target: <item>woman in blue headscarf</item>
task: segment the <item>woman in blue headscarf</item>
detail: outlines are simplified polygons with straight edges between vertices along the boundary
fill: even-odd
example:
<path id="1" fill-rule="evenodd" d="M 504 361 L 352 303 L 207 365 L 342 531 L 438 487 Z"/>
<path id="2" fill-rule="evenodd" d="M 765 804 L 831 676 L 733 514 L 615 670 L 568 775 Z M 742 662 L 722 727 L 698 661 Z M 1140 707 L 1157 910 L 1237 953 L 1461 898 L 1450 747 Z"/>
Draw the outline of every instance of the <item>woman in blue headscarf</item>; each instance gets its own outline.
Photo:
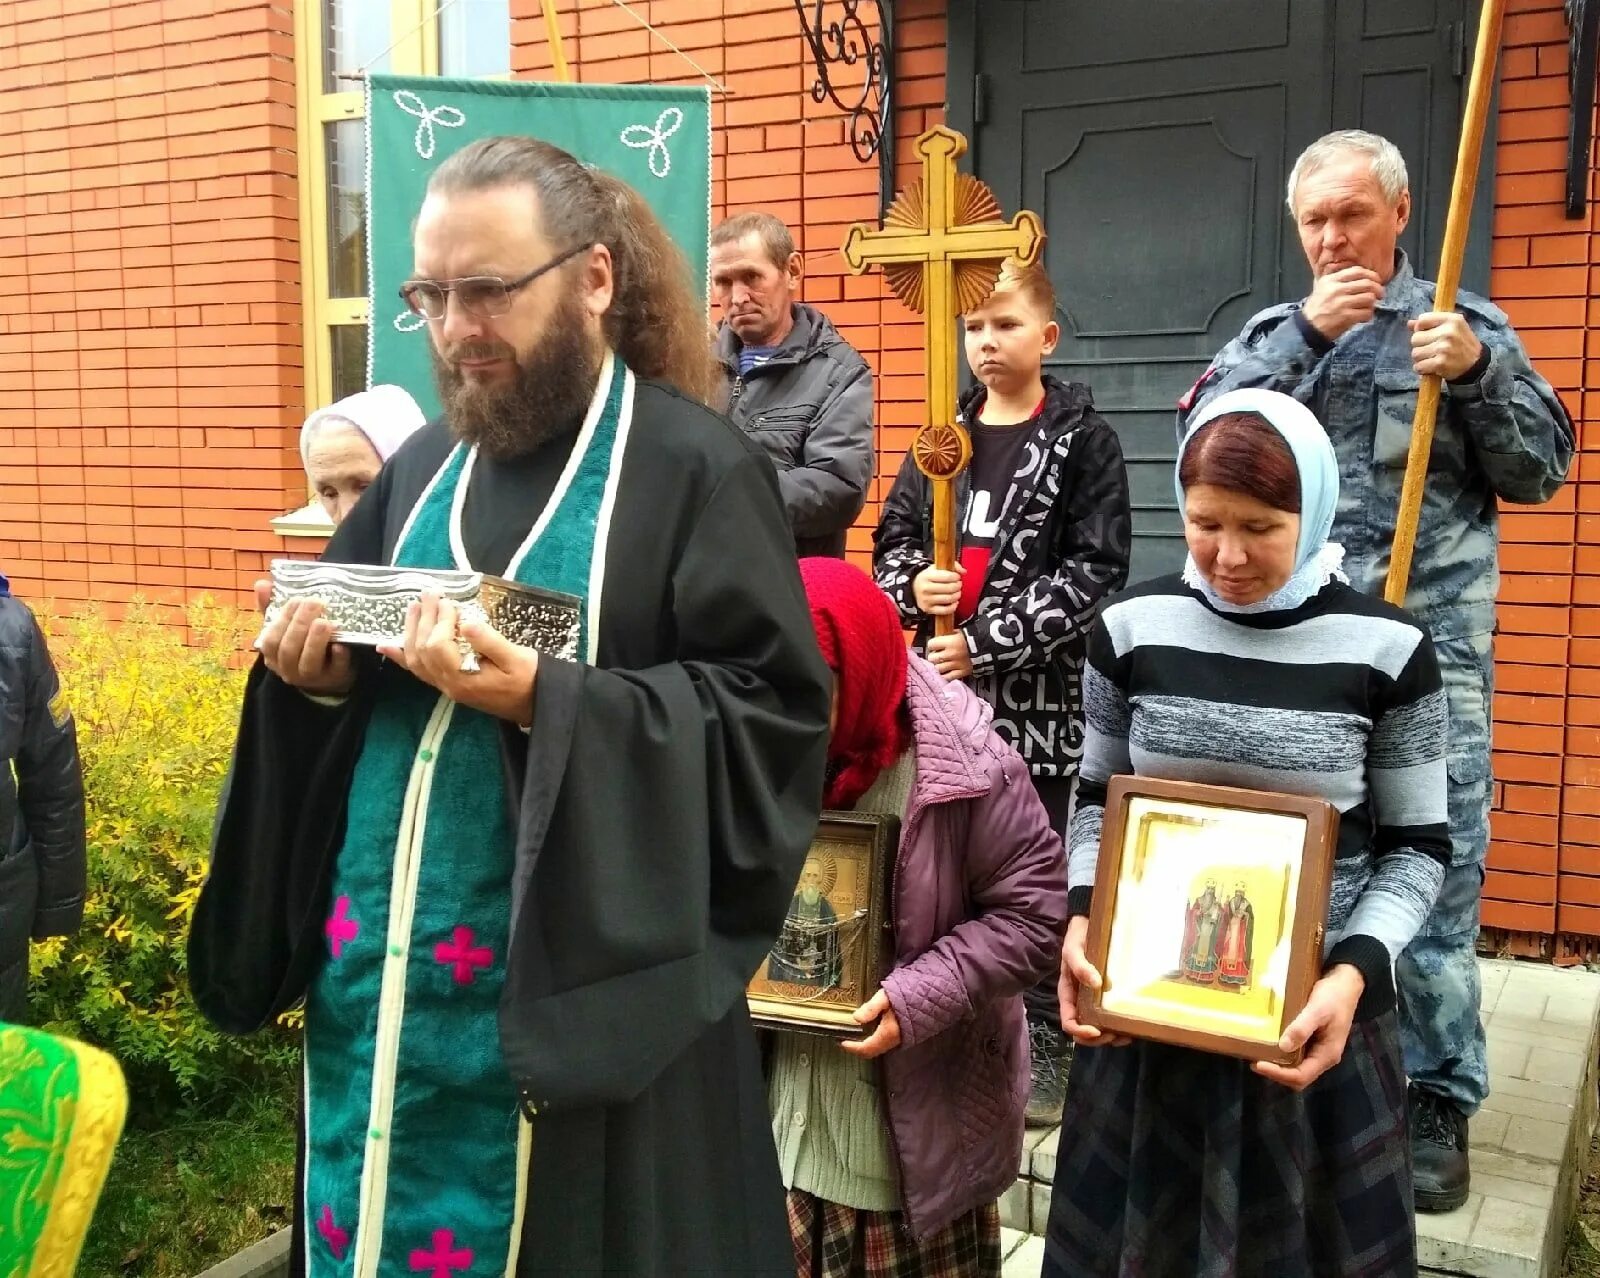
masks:
<path id="1" fill-rule="evenodd" d="M 1448 862 L 1445 699 L 1429 634 L 1403 611 L 1354 591 L 1340 570 L 1343 549 L 1327 540 L 1339 494 L 1338 464 L 1322 427 L 1306 407 L 1278 392 L 1245 390 L 1218 397 L 1193 424 L 1180 449 L 1176 481 L 1189 555 L 1183 574 L 1145 583 L 1107 604 L 1091 636 L 1084 685 L 1086 736 L 1078 808 L 1069 830 L 1069 921 L 1060 982 L 1063 1026 L 1079 1046 L 1061 1131 L 1045 1275 L 1203 1275 L 1229 1278 L 1415 1274 L 1416 1267 L 1404 1076 L 1397 1035 L 1392 963 L 1424 921 Z M 1084 955 L 1108 779 L 1126 773 L 1324 797 L 1342 813 L 1321 977 L 1280 1045 L 1306 1049 L 1302 1065 L 1290 1069 L 1109 1035 L 1078 1022 L 1079 990 L 1102 982 Z M 1274 939 L 1258 927 L 1245 884 L 1200 867 L 1167 934 L 1174 973 L 1231 998 L 1261 979 Z"/>

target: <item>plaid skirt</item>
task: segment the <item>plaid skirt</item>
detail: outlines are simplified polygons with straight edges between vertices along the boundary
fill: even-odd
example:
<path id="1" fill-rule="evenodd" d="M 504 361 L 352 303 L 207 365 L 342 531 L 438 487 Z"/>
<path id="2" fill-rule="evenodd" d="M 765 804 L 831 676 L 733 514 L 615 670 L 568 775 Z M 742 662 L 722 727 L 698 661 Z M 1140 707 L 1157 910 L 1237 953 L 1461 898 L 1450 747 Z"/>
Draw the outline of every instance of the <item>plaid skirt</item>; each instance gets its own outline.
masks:
<path id="1" fill-rule="evenodd" d="M 791 1189 L 786 1196 L 797 1278 L 1001 1278 L 1001 1258 L 998 1204 L 975 1208 L 920 1244 L 911 1238 L 900 1212 L 873 1212 L 840 1205 Z"/>
<path id="2" fill-rule="evenodd" d="M 1077 1051 L 1068 1091 L 1047 1232 L 1044 1278 L 1409 1278 L 1417 1273 L 1406 1089 L 1393 1011 L 1354 1024 L 1342 1061 L 1300 1094 L 1262 1078 L 1235 1059 L 1152 1043 Z"/>

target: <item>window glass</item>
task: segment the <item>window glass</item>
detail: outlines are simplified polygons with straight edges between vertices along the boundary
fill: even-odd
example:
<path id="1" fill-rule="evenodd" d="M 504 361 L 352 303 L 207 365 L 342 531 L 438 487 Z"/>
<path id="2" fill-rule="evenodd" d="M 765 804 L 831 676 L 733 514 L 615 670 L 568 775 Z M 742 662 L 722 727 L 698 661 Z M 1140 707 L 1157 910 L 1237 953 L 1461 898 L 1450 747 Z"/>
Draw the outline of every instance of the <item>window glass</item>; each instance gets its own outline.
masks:
<path id="1" fill-rule="evenodd" d="M 331 326 L 330 333 L 332 352 L 332 373 L 331 402 L 366 389 L 367 367 L 367 325 L 342 324 Z"/>
<path id="2" fill-rule="evenodd" d="M 441 75 L 452 77 L 475 78 L 507 75 L 510 71 L 510 0 L 453 0 L 439 14 L 439 50 Z"/>
<path id="3" fill-rule="evenodd" d="M 387 74 L 391 69 L 388 47 L 393 43 L 391 0 L 322 0 L 324 19 L 323 45 L 324 59 L 324 93 L 349 92 L 360 88 L 359 80 L 344 78 L 363 69 Z"/>
<path id="4" fill-rule="evenodd" d="M 365 181 L 365 121 L 358 118 L 327 123 L 324 127 L 327 179 L 326 197 L 329 274 L 329 296 L 339 298 L 367 296 L 367 280 Z"/>

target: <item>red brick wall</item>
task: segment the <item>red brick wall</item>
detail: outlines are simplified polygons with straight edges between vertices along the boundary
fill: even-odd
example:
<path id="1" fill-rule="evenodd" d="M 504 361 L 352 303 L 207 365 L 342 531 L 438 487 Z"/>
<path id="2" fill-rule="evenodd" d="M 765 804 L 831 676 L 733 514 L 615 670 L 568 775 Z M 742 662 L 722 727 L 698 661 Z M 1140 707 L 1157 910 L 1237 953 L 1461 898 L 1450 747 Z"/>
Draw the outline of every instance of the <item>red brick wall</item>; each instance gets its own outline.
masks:
<path id="1" fill-rule="evenodd" d="M 1600 404 L 1600 304 L 1590 300 L 1600 279 L 1600 242 L 1592 164 L 1590 210 L 1576 222 L 1564 218 L 1566 141 L 1569 115 L 1567 33 L 1560 0 L 1510 0 L 1503 44 L 1491 295 L 1506 309 L 1540 370 L 1557 387 L 1579 427 L 1580 452 L 1570 484 L 1547 506 L 1504 511 L 1494 730 L 1495 809 L 1484 913 L 1486 925 L 1543 933 L 1561 931 L 1600 935 L 1600 456 L 1586 410 Z"/>
<path id="2" fill-rule="evenodd" d="M 304 501 L 292 430 L 302 417 L 292 36 L 288 6 L 264 0 L 6 0 L 0 4 L 0 268 L 10 303 L 0 309 L 0 561 L 21 594 L 67 603 L 94 598 L 114 610 L 136 592 L 177 601 L 204 591 L 237 598 L 280 542 L 266 528 L 270 517 Z"/>

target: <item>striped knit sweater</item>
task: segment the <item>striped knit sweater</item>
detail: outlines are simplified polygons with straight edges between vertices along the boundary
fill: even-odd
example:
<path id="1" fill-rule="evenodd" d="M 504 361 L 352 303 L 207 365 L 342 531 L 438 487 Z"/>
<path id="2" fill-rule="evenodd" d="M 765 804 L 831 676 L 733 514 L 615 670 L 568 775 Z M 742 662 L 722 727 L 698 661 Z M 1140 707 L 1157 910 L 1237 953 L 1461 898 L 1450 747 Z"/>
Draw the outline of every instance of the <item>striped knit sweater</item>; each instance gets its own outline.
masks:
<path id="1" fill-rule="evenodd" d="M 1342 817 L 1329 906 L 1325 966 L 1346 961 L 1361 970 L 1367 985 L 1358 1014 L 1372 1016 L 1393 1005 L 1392 963 L 1427 918 L 1451 855 L 1447 820 L 1446 701 L 1433 647 L 1426 630 L 1402 611 L 1336 580 L 1298 608 L 1255 614 L 1221 614 L 1175 575 L 1147 583 L 1108 602 L 1091 634 L 1084 683 L 1086 737 L 1077 811 L 1069 832 L 1069 900 L 1073 914 L 1089 912 L 1108 780 L 1124 773 L 1316 796 L 1332 802 Z"/>

